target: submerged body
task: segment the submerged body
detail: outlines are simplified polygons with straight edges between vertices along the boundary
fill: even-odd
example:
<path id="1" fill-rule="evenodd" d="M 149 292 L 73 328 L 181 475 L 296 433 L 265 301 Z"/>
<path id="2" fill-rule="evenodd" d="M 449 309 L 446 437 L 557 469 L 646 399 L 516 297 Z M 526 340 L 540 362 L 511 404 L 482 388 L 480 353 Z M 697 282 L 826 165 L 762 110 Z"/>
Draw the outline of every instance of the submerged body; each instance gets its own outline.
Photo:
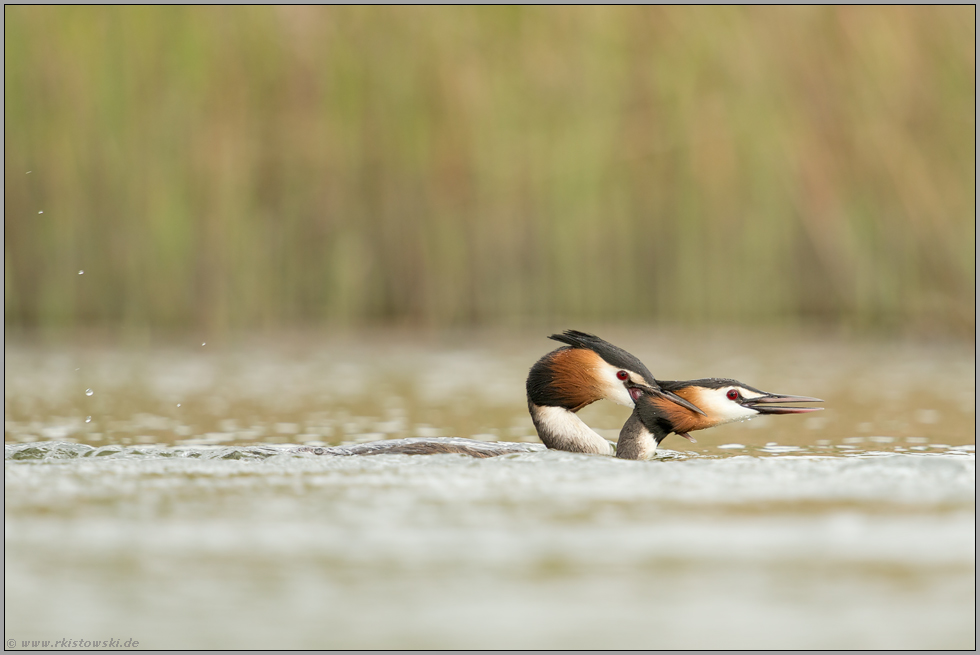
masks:
<path id="1" fill-rule="evenodd" d="M 486 442 L 473 439 L 456 437 L 444 438 L 409 438 L 386 440 L 348 446 L 322 447 L 305 446 L 296 448 L 293 452 L 303 452 L 319 455 L 348 456 L 360 456 L 390 454 L 424 455 L 437 454 L 461 454 L 479 458 L 494 457 L 509 454 L 538 451 L 543 449 L 540 445 L 511 442 Z"/>

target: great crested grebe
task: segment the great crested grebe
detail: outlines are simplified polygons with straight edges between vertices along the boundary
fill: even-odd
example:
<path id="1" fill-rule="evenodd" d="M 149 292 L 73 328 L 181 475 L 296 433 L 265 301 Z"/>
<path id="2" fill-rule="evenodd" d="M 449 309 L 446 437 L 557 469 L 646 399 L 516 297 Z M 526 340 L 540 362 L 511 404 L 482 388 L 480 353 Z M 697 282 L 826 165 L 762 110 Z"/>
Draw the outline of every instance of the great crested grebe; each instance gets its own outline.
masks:
<path id="1" fill-rule="evenodd" d="M 667 404 L 676 404 L 685 414 L 704 415 L 703 411 L 690 401 L 664 389 L 640 360 L 626 351 L 594 335 L 574 330 L 548 337 L 566 345 L 545 355 L 530 368 L 526 384 L 529 412 L 540 439 L 550 449 L 606 455 L 615 454 L 614 446 L 586 425 L 575 413 L 597 400 L 608 399 L 633 408 L 636 398 L 643 394 Z"/>
<path id="2" fill-rule="evenodd" d="M 672 432 L 693 442 L 690 432 L 767 414 L 793 414 L 820 411 L 821 407 L 787 407 L 776 403 L 824 402 L 818 398 L 768 393 L 735 380 L 724 378 L 706 378 L 686 381 L 659 381 L 660 388 L 695 403 L 705 411 L 694 413 L 664 399 L 661 394 L 651 394 L 643 390 L 636 396 L 634 411 L 621 430 L 615 456 L 625 459 L 648 459 L 653 456 L 659 444 Z"/>
<path id="3" fill-rule="evenodd" d="M 526 384 L 529 411 L 538 436 L 547 448 L 590 454 L 611 455 L 625 459 L 646 459 L 652 456 L 662 440 L 672 432 L 693 441 L 688 433 L 763 414 L 785 414 L 817 411 L 823 408 L 783 407 L 774 404 L 790 402 L 823 402 L 817 398 L 771 394 L 732 379 L 712 378 L 683 381 L 658 381 L 636 357 L 594 335 L 573 330 L 548 337 L 566 345 L 545 355 L 531 367 Z M 335 447 L 298 447 L 293 452 L 309 452 L 319 455 L 438 454 L 455 453 L 481 458 L 539 450 L 539 445 L 510 442 L 487 442 L 465 438 L 406 438 Z M 635 408 L 622 429 L 618 443 L 614 445 L 587 426 L 575 413 L 584 407 L 602 398 Z"/>

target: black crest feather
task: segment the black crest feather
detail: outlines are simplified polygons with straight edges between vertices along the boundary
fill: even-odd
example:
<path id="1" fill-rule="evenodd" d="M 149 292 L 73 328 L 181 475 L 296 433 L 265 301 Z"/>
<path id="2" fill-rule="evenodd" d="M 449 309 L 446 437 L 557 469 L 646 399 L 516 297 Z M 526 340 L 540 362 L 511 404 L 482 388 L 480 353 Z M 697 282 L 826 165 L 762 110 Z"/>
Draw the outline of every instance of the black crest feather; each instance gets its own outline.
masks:
<path id="1" fill-rule="evenodd" d="M 640 360 L 626 351 L 606 341 L 595 335 L 575 330 L 566 330 L 561 334 L 553 334 L 548 338 L 568 345 L 573 348 L 583 348 L 593 351 L 609 364 L 615 367 L 639 373 L 652 387 L 657 385 L 655 378 Z"/>
<path id="2" fill-rule="evenodd" d="M 700 379 L 679 381 L 666 381 L 662 380 L 658 381 L 661 388 L 672 392 L 691 387 L 697 387 L 713 389 L 717 389 L 729 386 L 739 387 L 762 394 L 767 394 L 765 392 L 733 379 L 725 378 L 704 378 Z"/>

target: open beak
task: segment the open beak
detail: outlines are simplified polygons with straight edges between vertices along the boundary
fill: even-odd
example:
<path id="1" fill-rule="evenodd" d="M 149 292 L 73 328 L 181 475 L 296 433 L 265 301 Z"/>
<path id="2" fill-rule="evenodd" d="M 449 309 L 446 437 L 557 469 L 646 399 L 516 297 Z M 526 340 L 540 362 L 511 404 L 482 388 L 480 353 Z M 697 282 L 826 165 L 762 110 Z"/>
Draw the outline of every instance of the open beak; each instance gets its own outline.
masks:
<path id="1" fill-rule="evenodd" d="M 761 414 L 789 414 L 813 412 L 825 409 L 821 407 L 794 407 L 772 406 L 772 404 L 781 403 L 793 403 L 824 402 L 822 399 L 810 397 L 772 394 L 768 394 L 762 397 L 746 399 L 742 402 L 742 405 L 755 410 Z"/>
<path id="2" fill-rule="evenodd" d="M 633 383 L 633 388 L 644 392 L 654 396 L 662 397 L 691 411 L 706 417 L 706 413 L 696 406 L 683 398 L 671 392 L 658 388 L 656 389 L 645 385 Z M 634 395 L 634 402 L 637 397 Z M 633 389 L 630 393 L 633 394 Z"/>

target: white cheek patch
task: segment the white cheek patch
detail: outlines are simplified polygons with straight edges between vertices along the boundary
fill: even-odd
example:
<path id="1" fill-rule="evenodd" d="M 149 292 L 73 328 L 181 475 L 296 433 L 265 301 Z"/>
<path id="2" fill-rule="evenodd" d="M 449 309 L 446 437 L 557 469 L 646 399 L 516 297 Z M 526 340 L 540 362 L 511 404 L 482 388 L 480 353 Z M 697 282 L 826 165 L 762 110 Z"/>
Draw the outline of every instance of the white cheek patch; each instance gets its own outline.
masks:
<path id="1" fill-rule="evenodd" d="M 695 404 L 719 424 L 744 420 L 758 415 L 757 411 L 743 406 L 737 402 L 727 398 L 727 392 L 734 387 L 726 387 L 719 389 L 706 389 L 702 390 Z M 761 397 L 761 394 L 739 389 L 745 398 L 752 398 Z"/>
<path id="2" fill-rule="evenodd" d="M 617 374 L 621 369 L 616 368 L 608 365 L 601 365 L 595 369 L 596 378 L 599 380 L 604 396 L 608 399 L 619 404 L 629 407 L 634 407 L 634 402 L 629 392 L 622 381 L 618 379 Z"/>

